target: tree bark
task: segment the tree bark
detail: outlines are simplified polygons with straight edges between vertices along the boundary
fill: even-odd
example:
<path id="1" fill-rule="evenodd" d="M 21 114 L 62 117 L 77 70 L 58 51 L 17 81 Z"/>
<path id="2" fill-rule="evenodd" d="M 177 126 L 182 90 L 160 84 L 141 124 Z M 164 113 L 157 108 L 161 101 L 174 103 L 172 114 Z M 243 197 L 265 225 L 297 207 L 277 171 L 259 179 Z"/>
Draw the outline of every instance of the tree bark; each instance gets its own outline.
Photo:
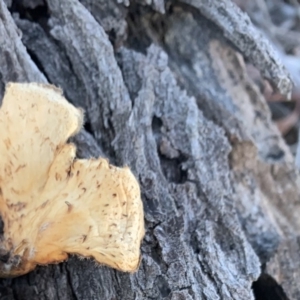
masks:
<path id="1" fill-rule="evenodd" d="M 58 265 L 40 266 L 28 275 L 0 281 L 0 299 L 12 300 L 31 299 L 171 299 L 300 299 L 300 245 L 299 241 L 300 225 L 300 176 L 294 165 L 294 158 L 273 123 L 265 99 L 245 71 L 244 59 L 249 60 L 260 69 L 263 76 L 283 94 L 290 94 L 291 83 L 288 75 L 269 43 L 251 23 L 249 18 L 229 0 L 136 1 L 90 0 L 46 0 L 14 1 L 0 0 L 0 97 L 4 94 L 5 83 L 10 81 L 51 83 L 62 88 L 67 100 L 85 110 L 85 127 L 73 140 L 77 146 L 78 157 L 107 157 L 112 163 L 120 166 L 128 165 L 139 180 L 145 212 L 146 234 L 142 246 L 142 261 L 137 274 L 127 274 L 96 264 L 93 260 L 70 257 L 68 261 Z"/>

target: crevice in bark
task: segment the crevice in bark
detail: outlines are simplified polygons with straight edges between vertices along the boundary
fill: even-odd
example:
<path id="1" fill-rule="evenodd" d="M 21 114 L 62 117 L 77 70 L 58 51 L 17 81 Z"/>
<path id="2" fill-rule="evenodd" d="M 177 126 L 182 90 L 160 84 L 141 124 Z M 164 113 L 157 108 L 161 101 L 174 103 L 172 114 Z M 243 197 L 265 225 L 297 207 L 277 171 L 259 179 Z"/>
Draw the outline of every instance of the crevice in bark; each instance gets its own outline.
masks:
<path id="1" fill-rule="evenodd" d="M 44 69 L 43 65 L 39 60 L 35 53 L 29 49 L 27 49 L 27 52 L 32 60 L 40 71 L 40 72 L 44 74 L 45 77 L 49 83 L 52 83 L 50 79 L 47 74 L 46 70 Z"/>
<path id="2" fill-rule="evenodd" d="M 144 54 L 146 54 L 147 48 L 151 45 L 152 41 L 150 37 L 147 34 L 144 29 L 145 29 L 141 21 L 146 13 L 156 14 L 151 8 L 142 6 L 138 4 L 134 3 L 130 7 L 126 19 L 128 26 L 128 38 L 126 42 L 126 46 Z"/>
<path id="3" fill-rule="evenodd" d="M 265 274 L 261 274 L 257 281 L 254 282 L 252 286 L 254 292 L 255 300 L 289 300 L 289 299 L 286 295 L 282 287 L 278 284 L 274 278 L 269 275 Z"/>
<path id="4" fill-rule="evenodd" d="M 69 270 L 68 267 L 63 268 L 66 270 L 67 277 L 69 285 L 69 291 L 70 289 L 72 299 L 79 300 L 75 292 L 76 288 L 74 290 L 73 283 L 72 275 L 71 275 Z"/>
<path id="5" fill-rule="evenodd" d="M 158 276 L 156 279 L 155 283 L 157 286 L 160 292 L 161 296 L 162 297 L 166 297 L 170 294 L 171 290 L 166 279 L 165 280 L 164 276 Z"/>
<path id="6" fill-rule="evenodd" d="M 85 121 L 84 123 L 84 127 L 85 131 L 89 133 L 93 136 L 93 131 L 91 125 L 89 121 Z"/>
<path id="7" fill-rule="evenodd" d="M 162 129 L 163 125 L 161 118 L 154 116 L 152 120 L 152 129 L 153 135 L 156 141 L 157 146 L 157 150 L 159 154 L 160 164 L 165 177 L 170 183 L 182 184 L 186 182 L 188 177 L 188 172 L 186 168 L 185 170 L 184 164 L 187 162 L 188 158 L 183 154 L 172 146 L 170 142 L 164 135 L 162 132 L 162 130 L 166 131 L 166 128 Z"/>
<path id="8" fill-rule="evenodd" d="M 162 169 L 163 172 L 167 180 L 172 183 L 181 184 L 186 182 L 187 180 L 187 171 L 183 169 L 182 163 L 186 161 L 183 156 L 174 159 L 170 159 L 164 156 L 165 155 L 160 155 L 160 161 Z"/>
<path id="9" fill-rule="evenodd" d="M 41 1 L 36 7 L 32 8 L 26 6 L 26 1 L 22 0 L 14 0 L 10 9 L 11 13 L 18 13 L 20 16 L 20 18 L 29 20 L 33 22 L 39 23 L 41 25 L 45 28 L 47 28 L 47 22 L 49 18 L 49 12 L 47 7 L 44 1 Z"/>

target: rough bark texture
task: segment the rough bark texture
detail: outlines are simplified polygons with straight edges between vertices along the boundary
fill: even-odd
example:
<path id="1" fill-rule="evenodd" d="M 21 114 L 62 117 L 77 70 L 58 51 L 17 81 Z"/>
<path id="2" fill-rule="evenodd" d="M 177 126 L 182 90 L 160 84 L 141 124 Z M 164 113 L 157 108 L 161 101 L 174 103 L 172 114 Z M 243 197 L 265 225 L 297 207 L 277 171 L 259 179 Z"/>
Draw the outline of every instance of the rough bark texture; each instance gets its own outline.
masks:
<path id="1" fill-rule="evenodd" d="M 71 257 L 67 262 L 56 265 L 39 267 L 28 275 L 13 279 L 1 279 L 0 284 L 0 299 L 12 300 L 29 299 L 172 299 L 300 299 L 300 242 L 300 177 L 294 166 L 294 159 L 271 120 L 269 109 L 258 89 L 246 74 L 242 56 L 253 61 L 282 93 L 289 94 L 291 85 L 288 76 L 271 47 L 250 22 L 230 1 L 198 1 L 186 0 L 170 3 L 159 0 L 145 1 L 82 0 L 10 1 L 0 0 L 0 95 L 2 99 L 5 83 L 9 81 L 22 81 L 49 82 L 61 87 L 69 101 L 85 109 L 86 127 L 72 140 L 77 144 L 79 157 L 106 156 L 116 165 L 129 165 L 139 180 L 145 209 L 146 234 L 142 247 L 143 258 L 139 271 L 131 275 L 97 265 L 92 261 Z"/>

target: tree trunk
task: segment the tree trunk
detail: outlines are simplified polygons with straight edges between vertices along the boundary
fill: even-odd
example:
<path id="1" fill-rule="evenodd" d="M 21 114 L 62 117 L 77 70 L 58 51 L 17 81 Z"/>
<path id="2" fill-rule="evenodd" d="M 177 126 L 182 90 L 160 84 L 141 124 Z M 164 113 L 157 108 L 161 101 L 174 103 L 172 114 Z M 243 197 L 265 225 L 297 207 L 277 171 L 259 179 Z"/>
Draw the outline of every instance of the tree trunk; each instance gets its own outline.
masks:
<path id="1" fill-rule="evenodd" d="M 172 300 L 195 299 L 300 299 L 300 197 L 300 177 L 294 165 L 294 159 L 271 119 L 270 111 L 258 87 L 254 84 L 245 71 L 244 59 L 252 62 L 280 93 L 287 94 L 291 91 L 291 83 L 287 73 L 267 41 L 254 27 L 247 16 L 228 0 L 180 0 L 176 1 L 114 0 L 0 0 L 0 94 L 2 99 L 6 82 L 48 82 L 62 88 L 67 100 L 85 110 L 85 127 L 73 140 L 77 146 L 78 157 L 107 157 L 114 165 L 128 165 L 139 180 L 145 212 L 146 234 L 142 246 L 142 260 L 138 273 L 126 274 L 97 264 L 92 260 L 81 260 L 77 257 L 70 257 L 68 261 L 57 265 L 41 266 L 25 276 L 0 281 L 0 299 L 77 299 L 81 300 L 98 299 L 168 299 Z"/>

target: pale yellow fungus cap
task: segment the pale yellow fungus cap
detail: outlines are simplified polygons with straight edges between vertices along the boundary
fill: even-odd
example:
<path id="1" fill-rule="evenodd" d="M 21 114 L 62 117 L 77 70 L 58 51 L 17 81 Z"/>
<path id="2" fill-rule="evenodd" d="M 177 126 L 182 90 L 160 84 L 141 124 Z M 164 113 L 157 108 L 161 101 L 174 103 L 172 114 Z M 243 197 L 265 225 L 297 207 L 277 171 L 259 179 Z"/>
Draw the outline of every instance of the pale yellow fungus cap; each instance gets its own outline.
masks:
<path id="1" fill-rule="evenodd" d="M 139 185 L 129 168 L 120 168 L 112 166 L 104 159 L 75 159 L 76 149 L 73 144 L 66 143 L 69 137 L 77 133 L 82 126 L 82 112 L 66 101 L 59 90 L 51 85 L 10 83 L 6 87 L 6 91 L 0 111 L 0 214 L 4 224 L 3 237 L 0 243 L 0 276 L 5 277 L 22 275 L 34 269 L 36 265 L 43 265 L 60 262 L 68 258 L 68 254 L 76 254 L 86 257 L 92 257 L 98 262 L 122 271 L 133 272 L 137 270 L 140 260 L 140 245 L 144 235 L 144 217 Z"/>

